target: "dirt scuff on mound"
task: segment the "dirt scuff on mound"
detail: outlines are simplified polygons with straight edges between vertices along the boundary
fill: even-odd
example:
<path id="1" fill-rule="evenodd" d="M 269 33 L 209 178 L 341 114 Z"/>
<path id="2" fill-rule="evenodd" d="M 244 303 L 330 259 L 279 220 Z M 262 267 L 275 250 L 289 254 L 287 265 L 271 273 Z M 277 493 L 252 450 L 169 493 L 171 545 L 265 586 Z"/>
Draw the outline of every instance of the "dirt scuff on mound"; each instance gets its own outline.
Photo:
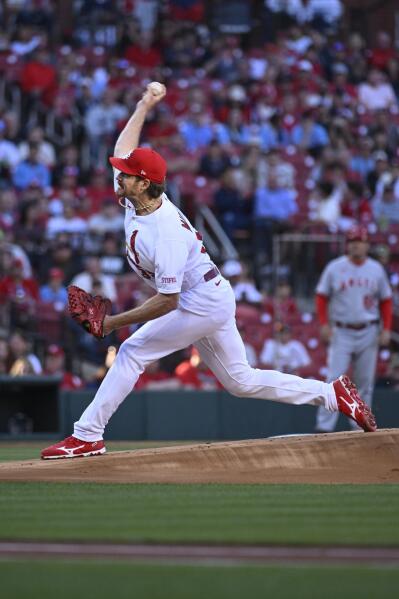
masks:
<path id="1" fill-rule="evenodd" d="M 383 429 L 374 433 L 352 432 L 312 435 L 301 435 L 255 440 L 208 443 L 162 448 L 115 452 L 96 457 L 42 461 L 38 460 L 0 464 L 0 480 L 7 481 L 97 482 L 108 483 L 306 483 L 399 483 L 399 429 Z"/>

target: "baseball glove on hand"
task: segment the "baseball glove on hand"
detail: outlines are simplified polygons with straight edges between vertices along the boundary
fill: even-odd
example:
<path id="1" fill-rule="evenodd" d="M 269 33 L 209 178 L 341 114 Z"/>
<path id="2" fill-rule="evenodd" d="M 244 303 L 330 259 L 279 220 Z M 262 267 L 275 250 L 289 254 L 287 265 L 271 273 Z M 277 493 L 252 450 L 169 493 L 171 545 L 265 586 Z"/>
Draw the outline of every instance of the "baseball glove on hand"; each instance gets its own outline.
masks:
<path id="1" fill-rule="evenodd" d="M 72 285 L 68 287 L 68 309 L 73 319 L 79 324 L 89 333 L 98 338 L 104 338 L 103 325 L 105 317 L 111 310 L 111 301 L 98 295 L 93 296 L 77 286 Z"/>

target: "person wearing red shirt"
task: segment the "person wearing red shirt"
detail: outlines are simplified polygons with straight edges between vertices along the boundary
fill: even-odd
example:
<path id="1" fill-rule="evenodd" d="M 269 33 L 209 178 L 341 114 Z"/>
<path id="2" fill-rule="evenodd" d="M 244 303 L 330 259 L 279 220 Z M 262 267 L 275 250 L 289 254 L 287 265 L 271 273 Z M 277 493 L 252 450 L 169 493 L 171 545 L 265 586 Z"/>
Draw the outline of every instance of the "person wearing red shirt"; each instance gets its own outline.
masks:
<path id="1" fill-rule="evenodd" d="M 373 221 L 373 215 L 371 207 L 368 201 L 364 196 L 364 187 L 362 183 L 358 181 L 349 181 L 341 205 L 341 216 L 353 219 L 354 222 L 366 223 Z"/>
<path id="2" fill-rule="evenodd" d="M 386 70 L 388 64 L 391 59 L 396 57 L 397 54 L 392 46 L 391 36 L 386 31 L 380 31 L 377 35 L 377 45 L 370 51 L 369 56 L 369 64 L 373 67 L 382 70 Z"/>
<path id="3" fill-rule="evenodd" d="M 24 277 L 23 272 L 23 261 L 17 258 L 13 260 L 11 268 L 10 274 L 3 277 L 0 281 L 0 302 L 4 303 L 8 301 L 14 301 L 20 304 L 35 302 L 39 300 L 39 288 L 37 283 L 34 279 Z"/>
<path id="4" fill-rule="evenodd" d="M 196 348 L 192 349 L 190 359 L 182 362 L 175 368 L 175 374 L 184 389 L 207 390 L 215 390 L 223 388 L 212 372 L 202 360 Z"/>
<path id="5" fill-rule="evenodd" d="M 160 360 L 156 360 L 147 366 L 144 372 L 140 376 L 134 388 L 136 391 L 149 390 L 168 390 L 180 387 L 180 382 L 177 378 L 161 368 Z"/>
<path id="6" fill-rule="evenodd" d="M 54 97 L 57 85 L 57 81 L 56 72 L 53 66 L 49 62 L 49 56 L 46 50 L 41 49 L 34 53 L 31 61 L 26 63 L 22 70 L 20 82 L 22 91 L 27 94 L 33 94 L 39 97 L 45 104 L 50 105 Z"/>
<path id="7" fill-rule="evenodd" d="M 105 201 L 114 197 L 114 188 L 108 179 L 106 170 L 102 167 L 97 167 L 91 175 L 89 183 L 86 187 L 85 190 L 88 206 L 89 215 L 99 212 Z"/>
<path id="8" fill-rule="evenodd" d="M 73 374 L 65 369 L 65 352 L 61 347 L 55 344 L 52 344 L 47 347 L 45 361 L 44 374 L 51 376 L 60 376 L 60 390 L 74 390 L 81 389 L 84 385 L 82 379 L 76 375 Z"/>
<path id="9" fill-rule="evenodd" d="M 25 277 L 23 273 L 24 266 L 21 259 L 17 258 L 12 261 L 9 274 L 0 279 L 0 319 L 4 318 L 9 321 L 12 327 L 19 327 L 23 328 L 32 324 L 30 321 L 35 318 L 36 309 L 39 298 L 39 289 L 38 285 L 34 279 Z"/>
<path id="10" fill-rule="evenodd" d="M 141 34 L 136 44 L 128 46 L 125 52 L 125 58 L 130 62 L 136 66 L 144 68 L 153 69 L 161 65 L 162 59 L 161 54 L 157 48 L 153 44 L 152 35 L 149 31 Z"/>

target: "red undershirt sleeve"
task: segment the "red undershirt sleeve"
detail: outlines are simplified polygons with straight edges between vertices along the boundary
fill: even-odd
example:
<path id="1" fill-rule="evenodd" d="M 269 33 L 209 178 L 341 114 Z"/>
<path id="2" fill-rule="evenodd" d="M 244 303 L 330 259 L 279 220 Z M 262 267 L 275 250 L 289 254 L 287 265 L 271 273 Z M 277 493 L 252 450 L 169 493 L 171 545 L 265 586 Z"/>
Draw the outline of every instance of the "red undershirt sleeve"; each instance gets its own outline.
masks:
<path id="1" fill-rule="evenodd" d="M 319 321 L 322 326 L 328 324 L 328 297 L 322 294 L 318 293 L 316 296 L 316 310 Z"/>
<path id="2" fill-rule="evenodd" d="M 392 321 L 393 305 L 392 298 L 390 297 L 380 301 L 379 308 L 380 306 L 380 311 L 383 323 L 383 330 L 391 330 L 392 326 Z"/>

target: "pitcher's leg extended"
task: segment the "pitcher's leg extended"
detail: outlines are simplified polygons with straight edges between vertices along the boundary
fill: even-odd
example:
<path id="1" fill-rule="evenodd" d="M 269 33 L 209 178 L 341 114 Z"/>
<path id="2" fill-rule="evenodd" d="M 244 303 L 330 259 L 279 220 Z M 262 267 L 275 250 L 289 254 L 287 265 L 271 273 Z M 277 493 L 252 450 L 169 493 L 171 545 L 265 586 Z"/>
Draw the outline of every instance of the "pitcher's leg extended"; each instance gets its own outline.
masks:
<path id="1" fill-rule="evenodd" d="M 201 356 L 212 370 L 223 385 L 231 394 L 241 397 L 250 397 L 273 400 L 284 403 L 299 405 L 307 404 L 323 406 L 329 410 L 336 411 L 337 407 L 333 385 L 319 381 L 303 379 L 297 376 L 282 373 L 275 371 L 251 368 L 247 362 L 244 345 L 233 318 L 214 333 L 199 340 L 195 344 Z"/>

